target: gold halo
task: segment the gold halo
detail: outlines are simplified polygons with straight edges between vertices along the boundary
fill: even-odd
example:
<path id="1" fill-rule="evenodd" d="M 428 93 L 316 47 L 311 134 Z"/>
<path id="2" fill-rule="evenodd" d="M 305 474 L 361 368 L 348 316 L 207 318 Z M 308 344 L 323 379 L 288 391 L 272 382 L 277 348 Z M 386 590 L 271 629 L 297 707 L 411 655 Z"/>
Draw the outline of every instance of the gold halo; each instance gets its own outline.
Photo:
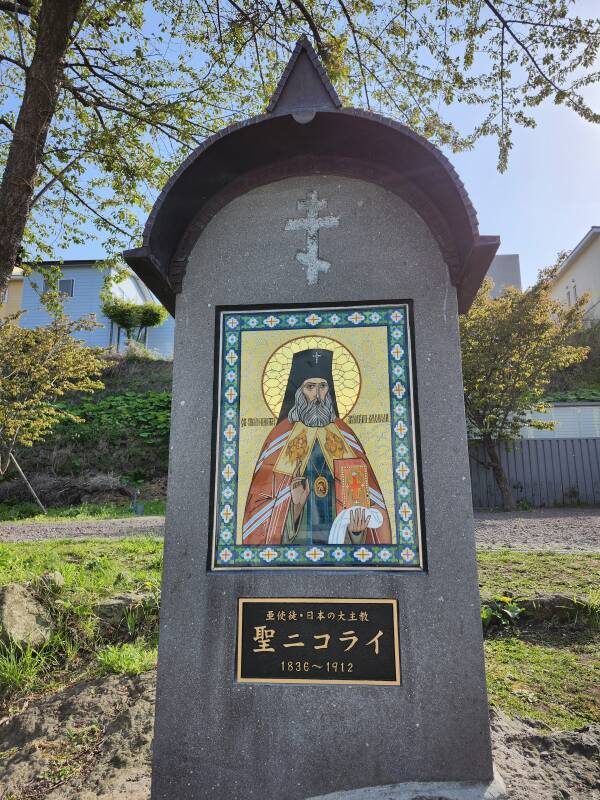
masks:
<path id="1" fill-rule="evenodd" d="M 289 340 L 272 353 L 266 364 L 262 379 L 262 388 L 264 400 L 275 418 L 279 417 L 290 373 L 294 353 L 314 348 L 331 350 L 333 354 L 332 363 L 332 370 L 335 394 L 340 418 L 344 418 L 350 413 L 357 401 L 361 385 L 361 376 L 357 361 L 349 350 L 339 342 L 328 337 L 318 336 L 305 336 Z"/>

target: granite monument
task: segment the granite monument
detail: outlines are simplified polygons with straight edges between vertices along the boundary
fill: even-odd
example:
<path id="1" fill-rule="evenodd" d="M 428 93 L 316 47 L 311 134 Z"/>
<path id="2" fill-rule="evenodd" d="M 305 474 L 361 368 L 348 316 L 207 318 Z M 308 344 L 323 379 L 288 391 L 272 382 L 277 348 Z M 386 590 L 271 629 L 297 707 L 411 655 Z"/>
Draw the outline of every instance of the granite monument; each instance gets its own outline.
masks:
<path id="1" fill-rule="evenodd" d="M 172 424 L 152 788 L 152 800 L 298 800 L 308 798 L 498 798 L 503 795 L 492 765 L 458 337 L 458 313 L 467 311 L 499 245 L 498 237 L 479 235 L 475 211 L 454 169 L 440 151 L 400 123 L 366 111 L 344 108 L 307 38 L 300 39 L 264 115 L 228 127 L 203 143 L 174 174 L 152 209 L 141 248 L 126 252 L 125 258 L 176 318 Z"/>

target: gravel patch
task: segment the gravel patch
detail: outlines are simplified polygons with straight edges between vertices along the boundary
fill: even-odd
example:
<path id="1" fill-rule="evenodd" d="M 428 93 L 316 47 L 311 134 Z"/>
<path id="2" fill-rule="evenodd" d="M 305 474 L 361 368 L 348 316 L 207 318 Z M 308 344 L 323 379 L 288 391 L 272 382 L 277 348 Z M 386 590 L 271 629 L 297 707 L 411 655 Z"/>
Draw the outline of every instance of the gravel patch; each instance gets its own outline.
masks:
<path id="1" fill-rule="evenodd" d="M 164 532 L 164 516 L 146 516 L 121 519 L 91 520 L 67 520 L 59 522 L 6 522 L 0 523 L 0 542 L 17 542 L 56 539 L 125 537 L 139 535 L 163 536 Z"/>
<path id="2" fill-rule="evenodd" d="M 525 512 L 475 512 L 476 539 L 478 546 L 486 549 L 501 548 L 513 548 L 519 550 L 600 551 L 600 508 L 584 508 L 580 509 L 542 509 Z M 24 523 L 20 522 L 0 523 L 0 542 L 30 541 L 52 539 L 124 537 L 138 535 L 162 536 L 164 532 L 164 516 L 148 516 L 110 520 L 68 520 L 60 522 L 40 522 Z"/>
<path id="3" fill-rule="evenodd" d="M 600 725 L 594 724 L 574 731 L 552 732 L 543 724 L 527 719 L 511 718 L 497 711 L 491 714 L 492 742 L 495 764 L 506 784 L 508 800 L 600 800 Z"/>
<path id="4" fill-rule="evenodd" d="M 476 539 L 479 547 L 488 548 L 502 548 L 573 551 L 600 551 L 600 508 L 588 508 L 574 509 L 538 509 L 526 512 L 475 512 Z"/>

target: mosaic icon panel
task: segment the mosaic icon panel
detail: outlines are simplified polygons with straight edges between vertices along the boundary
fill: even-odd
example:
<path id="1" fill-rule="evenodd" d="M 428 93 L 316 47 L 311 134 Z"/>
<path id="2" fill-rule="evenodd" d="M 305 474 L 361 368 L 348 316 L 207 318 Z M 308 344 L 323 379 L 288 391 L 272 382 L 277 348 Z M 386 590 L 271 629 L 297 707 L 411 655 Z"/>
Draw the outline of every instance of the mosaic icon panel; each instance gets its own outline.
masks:
<path id="1" fill-rule="evenodd" d="M 215 389 L 216 410 L 214 452 L 215 475 L 212 528 L 213 542 L 212 563 L 213 569 L 316 568 L 421 570 L 423 566 L 423 534 L 416 427 L 410 303 L 394 303 L 311 308 L 217 309 L 219 367 Z"/>

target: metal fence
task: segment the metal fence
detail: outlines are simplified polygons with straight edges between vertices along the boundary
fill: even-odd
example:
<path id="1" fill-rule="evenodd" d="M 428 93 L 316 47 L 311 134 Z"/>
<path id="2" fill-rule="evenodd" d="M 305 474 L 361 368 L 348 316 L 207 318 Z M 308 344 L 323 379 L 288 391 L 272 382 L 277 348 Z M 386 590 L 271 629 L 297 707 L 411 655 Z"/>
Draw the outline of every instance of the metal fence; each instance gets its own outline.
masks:
<path id="1" fill-rule="evenodd" d="M 581 439 L 523 439 L 513 442 L 499 444 L 500 457 L 517 502 L 523 500 L 535 507 L 587 504 L 600 504 L 600 438 Z M 483 445 L 479 443 L 471 443 L 469 447 L 473 504 L 475 508 L 502 507 L 502 499 L 491 470 L 484 466 L 487 462 Z"/>

